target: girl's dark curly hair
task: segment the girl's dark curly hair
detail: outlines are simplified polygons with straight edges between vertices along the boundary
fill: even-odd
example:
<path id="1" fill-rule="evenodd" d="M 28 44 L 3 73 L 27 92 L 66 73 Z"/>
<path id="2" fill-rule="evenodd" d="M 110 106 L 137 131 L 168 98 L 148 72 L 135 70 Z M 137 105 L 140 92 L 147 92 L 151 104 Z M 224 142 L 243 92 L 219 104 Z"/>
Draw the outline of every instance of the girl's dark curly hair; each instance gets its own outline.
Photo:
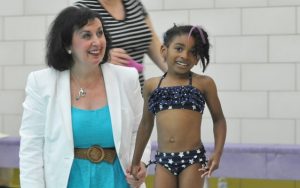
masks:
<path id="1" fill-rule="evenodd" d="M 165 32 L 163 39 L 163 44 L 167 47 L 169 47 L 170 43 L 173 41 L 174 37 L 181 35 L 185 35 L 186 34 L 193 37 L 195 40 L 195 46 L 196 54 L 201 60 L 203 69 L 202 70 L 203 73 L 205 71 L 210 59 L 209 52 L 210 45 L 207 32 L 202 28 L 199 26 L 186 25 L 178 26 L 174 24 L 174 26 Z"/>
<path id="2" fill-rule="evenodd" d="M 105 53 L 103 59 L 101 63 L 107 62 L 110 45 L 110 37 L 103 24 L 104 23 L 100 15 L 93 11 L 87 8 L 83 7 L 75 7 L 71 6 L 66 8 L 61 11 L 52 23 L 47 37 L 46 56 L 46 62 L 48 66 L 60 71 L 68 70 L 72 67 L 74 63 L 72 55 L 68 54 L 67 49 L 71 46 L 73 33 L 78 30 L 84 26 L 90 21 L 95 19 L 99 19 L 102 24 L 103 30 L 106 40 L 106 46 Z"/>

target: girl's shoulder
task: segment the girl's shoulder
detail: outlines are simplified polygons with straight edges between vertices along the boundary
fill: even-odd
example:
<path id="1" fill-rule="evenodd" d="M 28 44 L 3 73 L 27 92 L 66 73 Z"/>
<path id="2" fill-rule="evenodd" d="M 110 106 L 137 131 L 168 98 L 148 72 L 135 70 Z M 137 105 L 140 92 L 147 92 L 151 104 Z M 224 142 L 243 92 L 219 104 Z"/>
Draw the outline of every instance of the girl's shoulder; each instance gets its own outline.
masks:
<path id="1" fill-rule="evenodd" d="M 199 74 L 194 73 L 193 76 L 193 85 L 199 89 L 199 90 L 204 91 L 211 87 L 214 87 L 215 86 L 215 82 L 214 82 L 213 78 L 207 75 Z"/>
<path id="2" fill-rule="evenodd" d="M 151 92 L 156 89 L 159 84 L 161 77 L 161 76 L 157 77 L 153 77 L 146 80 L 145 83 L 144 88 L 149 92 Z"/>

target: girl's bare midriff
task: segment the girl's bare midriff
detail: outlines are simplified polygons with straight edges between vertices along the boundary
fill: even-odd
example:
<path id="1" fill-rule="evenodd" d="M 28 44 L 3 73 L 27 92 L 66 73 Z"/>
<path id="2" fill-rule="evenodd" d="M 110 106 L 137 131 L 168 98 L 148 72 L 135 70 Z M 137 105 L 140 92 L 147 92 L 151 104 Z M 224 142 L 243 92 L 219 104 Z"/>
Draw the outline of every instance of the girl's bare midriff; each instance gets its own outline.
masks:
<path id="1" fill-rule="evenodd" d="M 200 134 L 201 126 L 202 114 L 198 112 L 190 110 L 173 109 L 171 110 L 165 110 L 158 113 L 156 118 L 157 130 L 158 151 L 165 152 L 178 152 L 197 149 L 202 145 Z"/>

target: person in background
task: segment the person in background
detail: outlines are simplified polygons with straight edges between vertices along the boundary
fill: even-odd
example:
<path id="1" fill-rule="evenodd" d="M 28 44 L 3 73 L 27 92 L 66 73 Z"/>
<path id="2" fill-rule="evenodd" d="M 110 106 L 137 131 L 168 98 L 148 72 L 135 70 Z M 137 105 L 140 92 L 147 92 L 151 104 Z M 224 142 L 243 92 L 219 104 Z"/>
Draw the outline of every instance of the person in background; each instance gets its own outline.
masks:
<path id="1" fill-rule="evenodd" d="M 143 64 L 144 55 L 147 53 L 154 63 L 165 73 L 167 69 L 167 66 L 160 54 L 160 49 L 161 43 L 157 35 L 154 31 L 150 18 L 145 8 L 139 0 L 82 0 L 75 2 L 74 6 L 87 7 L 97 12 L 102 17 L 106 28 L 111 37 L 112 42 L 111 43 L 110 58 L 109 62 L 119 65 L 128 66 L 134 66 L 135 62 L 139 64 Z M 144 77 L 142 69 L 138 69 L 141 86 L 143 89 L 144 81 Z"/>
<path id="2" fill-rule="evenodd" d="M 48 68 L 30 73 L 28 77 L 26 88 L 26 97 L 23 105 L 24 109 L 20 131 L 21 138 L 20 153 L 20 182 L 22 188 L 114 188 L 145 187 L 144 182 L 146 175 L 146 169 L 143 164 L 139 170 L 139 181 L 129 174 L 131 161 L 136 138 L 136 134 L 142 113 L 143 100 L 141 95 L 138 74 L 135 69 L 127 67 L 106 63 L 110 44 L 110 39 L 100 15 L 87 8 L 80 8 L 71 6 L 61 11 L 52 23 L 47 39 L 47 53 L 46 57 Z M 150 157 L 150 144 L 143 156 L 143 161 L 147 162 Z"/>
<path id="3" fill-rule="evenodd" d="M 218 96 L 216 86 L 212 78 L 205 75 L 193 73 L 191 70 L 201 60 L 204 72 L 209 62 L 209 43 L 207 33 L 200 27 L 189 25 L 177 26 L 175 25 L 164 34 L 164 43 L 161 48 L 161 52 L 168 65 L 168 71 L 161 77 L 156 77 L 148 79 L 145 83 L 144 92 L 144 105 L 143 116 L 138 131 L 131 172 L 133 176 L 139 179 L 138 174 L 140 168 L 142 167 L 140 163 L 141 158 L 150 136 L 154 125 L 154 119 L 156 116 L 158 150 L 154 160 L 149 163 L 156 163 L 155 179 L 154 184 L 156 188 L 198 188 L 203 187 L 204 181 L 204 176 L 210 176 L 214 170 L 218 168 L 223 150 L 226 134 L 226 123 Z M 215 145 L 214 151 L 207 162 L 205 151 L 201 138 L 201 127 L 202 115 L 206 104 L 211 114 L 213 122 Z"/>

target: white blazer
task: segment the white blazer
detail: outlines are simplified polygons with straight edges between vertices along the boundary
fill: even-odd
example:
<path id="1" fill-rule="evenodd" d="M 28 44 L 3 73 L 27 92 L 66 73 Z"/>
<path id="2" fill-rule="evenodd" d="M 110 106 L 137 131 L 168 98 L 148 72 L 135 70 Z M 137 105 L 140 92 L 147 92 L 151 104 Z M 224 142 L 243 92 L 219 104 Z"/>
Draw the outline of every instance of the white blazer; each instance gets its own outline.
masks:
<path id="1" fill-rule="evenodd" d="M 64 71 L 60 72 L 50 68 L 32 72 L 28 77 L 26 88 L 26 98 L 23 104 L 24 111 L 20 131 L 21 138 L 20 151 L 20 180 L 22 188 L 66 188 L 74 156 L 74 146 L 71 119 L 70 71 Z M 103 72 L 108 104 L 110 111 L 115 147 L 124 172 L 126 168 L 130 165 L 134 149 L 137 130 L 142 115 L 143 101 L 137 72 L 132 68 L 117 66 L 109 63 L 101 64 Z M 143 156 L 142 161 L 146 163 L 150 160 L 151 147 L 148 143 Z"/>

